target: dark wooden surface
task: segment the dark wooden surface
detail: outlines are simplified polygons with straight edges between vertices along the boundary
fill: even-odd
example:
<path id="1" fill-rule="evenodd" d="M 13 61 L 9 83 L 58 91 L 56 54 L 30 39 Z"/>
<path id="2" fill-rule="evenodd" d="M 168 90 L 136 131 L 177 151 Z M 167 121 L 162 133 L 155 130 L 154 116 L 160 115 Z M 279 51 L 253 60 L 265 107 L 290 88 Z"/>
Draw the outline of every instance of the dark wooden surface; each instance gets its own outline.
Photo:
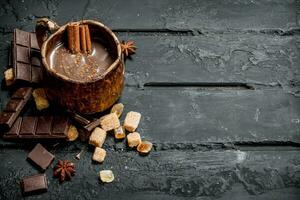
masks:
<path id="1" fill-rule="evenodd" d="M 96 19 L 111 27 L 121 40 L 131 39 L 137 42 L 138 53 L 126 62 L 126 87 L 120 100 L 125 106 L 125 112 L 132 110 L 141 112 L 143 117 L 139 129 L 142 137 L 155 143 L 153 151 L 149 156 L 141 157 L 134 151 L 127 148 L 124 142 L 116 143 L 110 136 L 104 146 L 108 154 L 104 164 L 94 164 L 91 160 L 93 149 L 83 142 L 66 143 L 57 145 L 45 144 L 49 150 L 61 159 L 72 159 L 76 164 L 77 172 L 72 181 L 60 184 L 52 176 L 52 166 L 47 171 L 49 182 L 49 191 L 41 195 L 28 197 L 28 199 L 205 199 L 300 199 L 300 10 L 300 2 L 295 0 L 249 0 L 193 0 L 189 1 L 171 0 L 155 1 L 151 0 L 79 1 L 24 1 L 1 1 L 0 18 L 0 65 L 1 77 L 7 65 L 8 53 L 13 29 L 18 28 L 28 31 L 33 31 L 37 17 L 48 17 L 62 24 L 71 20 Z M 34 143 L 20 143 L 8 142 L 0 139 L 0 199 L 22 199 L 18 181 L 24 176 L 34 174 L 38 171 L 25 160 Z M 115 182 L 103 185 L 98 179 L 98 172 L 102 169 L 112 169 L 116 177 Z M 9 98 L 9 93 L 2 85 L 0 104 L 1 111 Z M 80 161 L 75 161 L 74 157 L 82 148 L 86 148 Z"/>

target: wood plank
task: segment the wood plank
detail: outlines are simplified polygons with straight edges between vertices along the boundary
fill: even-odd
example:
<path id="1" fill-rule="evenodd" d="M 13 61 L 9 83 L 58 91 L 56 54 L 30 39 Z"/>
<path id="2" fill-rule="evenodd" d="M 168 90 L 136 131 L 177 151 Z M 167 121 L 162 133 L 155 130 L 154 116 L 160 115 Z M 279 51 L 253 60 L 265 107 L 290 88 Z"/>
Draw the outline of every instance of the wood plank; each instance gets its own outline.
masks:
<path id="1" fill-rule="evenodd" d="M 51 168 L 46 171 L 49 182 L 49 192 L 30 198 L 32 199 L 64 199 L 70 197 L 90 199 L 99 199 L 99 197 L 109 199 L 140 199 L 144 197 L 148 199 L 182 199 L 201 198 L 205 199 L 214 198 L 229 199 L 283 199 L 297 199 L 300 193 L 299 184 L 300 179 L 299 175 L 300 159 L 299 150 L 275 151 L 271 150 L 249 151 L 230 150 L 222 151 L 215 150 L 207 151 L 182 151 L 176 150 L 154 151 L 148 156 L 142 157 L 132 151 L 125 151 L 117 152 L 108 150 L 106 159 L 102 165 L 91 163 L 92 148 L 82 154 L 81 161 L 74 161 L 76 166 L 76 174 L 70 182 L 59 184 L 57 179 L 53 178 Z M 24 176 L 38 173 L 25 159 L 29 150 L 15 149 L 5 149 L 0 152 L 2 163 L 0 167 L 1 191 L 0 195 L 1 199 L 20 199 L 21 195 L 18 181 Z M 101 184 L 98 179 L 98 172 L 103 169 L 111 169 L 115 175 L 115 182 L 108 184 Z M 56 158 L 73 160 L 73 156 L 80 151 L 66 151 L 60 148 L 55 150 Z M 53 153 L 53 149 L 48 149 Z"/>
<path id="2" fill-rule="evenodd" d="M 147 87 L 143 90 L 134 88 L 127 87 L 124 92 L 121 101 L 125 106 L 126 112 L 131 110 L 141 112 L 143 117 L 138 130 L 146 138 L 156 142 L 190 142 L 194 143 L 201 142 L 269 142 L 300 142 L 300 119 L 300 98 L 297 98 L 280 90 L 216 90 L 218 89 L 205 90 L 197 88 L 169 88 L 161 87 L 155 88 Z"/>
<path id="3" fill-rule="evenodd" d="M 299 1 L 293 0 L 272 1 L 266 0 L 241 1 L 237 0 L 219 0 L 215 1 L 207 0 L 194 0 L 190 1 L 174 0 L 162 0 L 154 2 L 150 0 L 127 0 L 103 1 L 91 0 L 79 1 L 75 3 L 71 0 L 65 1 L 44 1 L 38 2 L 31 0 L 20 3 L 16 1 L 3 2 L 1 14 L 1 18 L 0 27 L 6 31 L 8 31 L 17 26 L 30 30 L 34 27 L 36 17 L 47 16 L 61 23 L 77 20 L 86 19 L 97 19 L 102 21 L 109 26 L 115 29 L 171 29 L 175 30 L 182 29 L 220 30 L 237 29 L 249 29 L 253 30 L 262 29 L 278 29 L 287 30 L 291 28 L 299 27 Z"/>
<path id="4" fill-rule="evenodd" d="M 300 143 L 300 99 L 281 90 L 259 90 L 229 89 L 216 88 L 206 89 L 195 87 L 145 87 L 143 90 L 135 87 L 126 87 L 120 100 L 125 105 L 125 109 L 122 118 L 123 121 L 126 112 L 131 111 L 139 111 L 142 115 L 142 119 L 138 129 L 144 139 L 148 139 L 156 143 L 180 143 L 191 144 L 216 143 L 256 143 L 260 144 L 265 143 Z M 10 144 L 1 140 L 1 144 Z"/>
<path id="5" fill-rule="evenodd" d="M 299 47 L 300 37 L 296 36 L 289 36 L 283 37 L 258 34 L 212 34 L 196 36 L 176 36 L 146 35 L 148 36 L 119 34 L 120 39 L 131 39 L 136 41 L 138 49 L 136 55 L 126 62 L 126 80 L 128 85 L 141 85 L 151 82 L 194 83 L 214 83 L 235 82 L 248 83 L 257 87 L 264 86 L 280 86 L 289 91 L 300 91 L 300 71 L 299 67 L 300 63 L 300 54 Z M 297 86 L 299 88 L 288 88 Z"/>

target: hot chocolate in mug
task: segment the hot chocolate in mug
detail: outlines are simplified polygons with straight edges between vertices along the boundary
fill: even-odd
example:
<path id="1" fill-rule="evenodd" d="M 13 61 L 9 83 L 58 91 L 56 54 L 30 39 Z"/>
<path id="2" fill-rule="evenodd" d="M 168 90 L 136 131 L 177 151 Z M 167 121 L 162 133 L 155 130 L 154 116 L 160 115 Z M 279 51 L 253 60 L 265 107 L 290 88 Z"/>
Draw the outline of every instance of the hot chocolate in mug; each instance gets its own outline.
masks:
<path id="1" fill-rule="evenodd" d="M 122 56 L 120 42 L 113 32 L 107 27 L 98 21 L 90 20 L 84 20 L 76 22 L 71 22 L 60 27 L 54 22 L 46 18 L 42 18 L 37 21 L 36 28 L 37 39 L 41 50 L 41 57 L 44 67 L 43 86 L 49 100 L 71 111 L 86 114 L 90 114 L 103 111 L 113 105 L 120 98 L 124 85 L 124 62 Z M 90 54 L 78 53 L 74 54 L 67 49 L 68 37 L 67 29 L 69 25 L 87 25 L 90 33 L 92 46 Z"/>

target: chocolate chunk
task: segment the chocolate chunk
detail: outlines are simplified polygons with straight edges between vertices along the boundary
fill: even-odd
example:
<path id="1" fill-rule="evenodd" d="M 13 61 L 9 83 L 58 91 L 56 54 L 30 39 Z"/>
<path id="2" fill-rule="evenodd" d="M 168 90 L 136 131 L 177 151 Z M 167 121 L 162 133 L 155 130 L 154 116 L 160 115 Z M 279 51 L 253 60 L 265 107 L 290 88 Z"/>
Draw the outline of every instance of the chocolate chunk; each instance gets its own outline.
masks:
<path id="1" fill-rule="evenodd" d="M 54 159 L 54 155 L 47 151 L 41 144 L 37 144 L 34 148 L 28 155 L 27 159 L 31 161 L 42 170 L 46 170 L 50 164 L 51 164 Z"/>
<path id="2" fill-rule="evenodd" d="M 47 178 L 45 174 L 36 174 L 38 175 L 29 176 L 22 179 L 20 184 L 22 189 L 23 195 L 38 194 L 44 192 L 46 192 L 48 188 Z"/>
<path id="3" fill-rule="evenodd" d="M 22 110 L 26 104 L 30 97 L 32 92 L 32 88 L 26 87 L 28 88 L 20 88 L 14 93 L 4 109 L 5 110 L 1 113 L 0 114 L 0 129 L 6 131 L 10 129 Z"/>
<path id="4" fill-rule="evenodd" d="M 39 83 L 42 79 L 42 67 L 41 69 L 42 64 L 38 45 L 35 33 L 26 32 L 15 28 L 14 33 L 14 40 L 12 46 L 12 63 L 14 70 L 14 77 L 15 81 L 18 80 L 25 81 L 31 83 Z"/>
<path id="5" fill-rule="evenodd" d="M 3 138 L 6 139 L 13 139 L 11 140 L 18 139 L 64 139 L 67 137 L 67 133 L 70 127 L 70 121 L 68 117 L 66 116 L 55 117 L 51 116 L 27 116 L 23 117 L 19 117 L 8 132 L 4 133 Z"/>
<path id="6" fill-rule="evenodd" d="M 98 126 L 100 125 L 101 118 L 99 119 L 97 119 L 91 122 L 85 126 L 84 125 L 84 129 L 88 131 L 89 132 L 93 130 Z"/>
<path id="7" fill-rule="evenodd" d="M 82 116 L 76 113 L 69 111 L 68 112 L 69 114 L 72 118 L 73 119 L 78 123 L 81 125 L 87 125 L 92 122 L 89 121 L 91 120 L 89 120 Z"/>

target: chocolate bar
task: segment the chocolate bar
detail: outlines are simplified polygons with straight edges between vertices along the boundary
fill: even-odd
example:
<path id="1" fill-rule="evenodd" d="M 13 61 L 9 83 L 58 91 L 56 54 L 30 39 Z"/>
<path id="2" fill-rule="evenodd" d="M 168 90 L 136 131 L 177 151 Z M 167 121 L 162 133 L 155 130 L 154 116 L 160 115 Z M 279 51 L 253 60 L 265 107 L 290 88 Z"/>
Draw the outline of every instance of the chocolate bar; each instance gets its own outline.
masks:
<path id="1" fill-rule="evenodd" d="M 12 127 L 12 126 L 16 120 L 22 110 L 31 96 L 32 90 L 32 88 L 28 87 L 24 87 L 26 88 L 20 88 L 14 93 L 9 101 L 6 106 L 3 112 L 1 113 L 0 114 L 0 129 L 5 131 Z"/>
<path id="2" fill-rule="evenodd" d="M 68 117 L 66 116 L 27 116 L 23 117 L 19 117 L 13 125 L 11 129 L 3 135 L 3 138 L 8 139 L 65 139 L 70 126 L 70 121 Z"/>
<path id="3" fill-rule="evenodd" d="M 22 179 L 20 184 L 22 189 L 23 195 L 38 194 L 44 192 L 46 192 L 48 188 L 47 178 L 45 174 L 36 174 L 38 175 L 29 176 Z"/>
<path id="4" fill-rule="evenodd" d="M 50 164 L 51 164 L 54 159 L 55 156 L 46 150 L 41 144 L 37 144 L 32 151 L 28 154 L 27 159 L 34 163 L 37 167 L 43 170 L 43 171 L 47 169 Z"/>
<path id="5" fill-rule="evenodd" d="M 14 70 L 14 77 L 15 81 L 19 80 L 24 81 L 31 83 L 39 83 L 42 79 L 42 65 L 39 47 L 37 41 L 35 33 L 26 32 L 15 28 L 14 33 L 14 37 L 12 53 L 12 63 Z"/>

